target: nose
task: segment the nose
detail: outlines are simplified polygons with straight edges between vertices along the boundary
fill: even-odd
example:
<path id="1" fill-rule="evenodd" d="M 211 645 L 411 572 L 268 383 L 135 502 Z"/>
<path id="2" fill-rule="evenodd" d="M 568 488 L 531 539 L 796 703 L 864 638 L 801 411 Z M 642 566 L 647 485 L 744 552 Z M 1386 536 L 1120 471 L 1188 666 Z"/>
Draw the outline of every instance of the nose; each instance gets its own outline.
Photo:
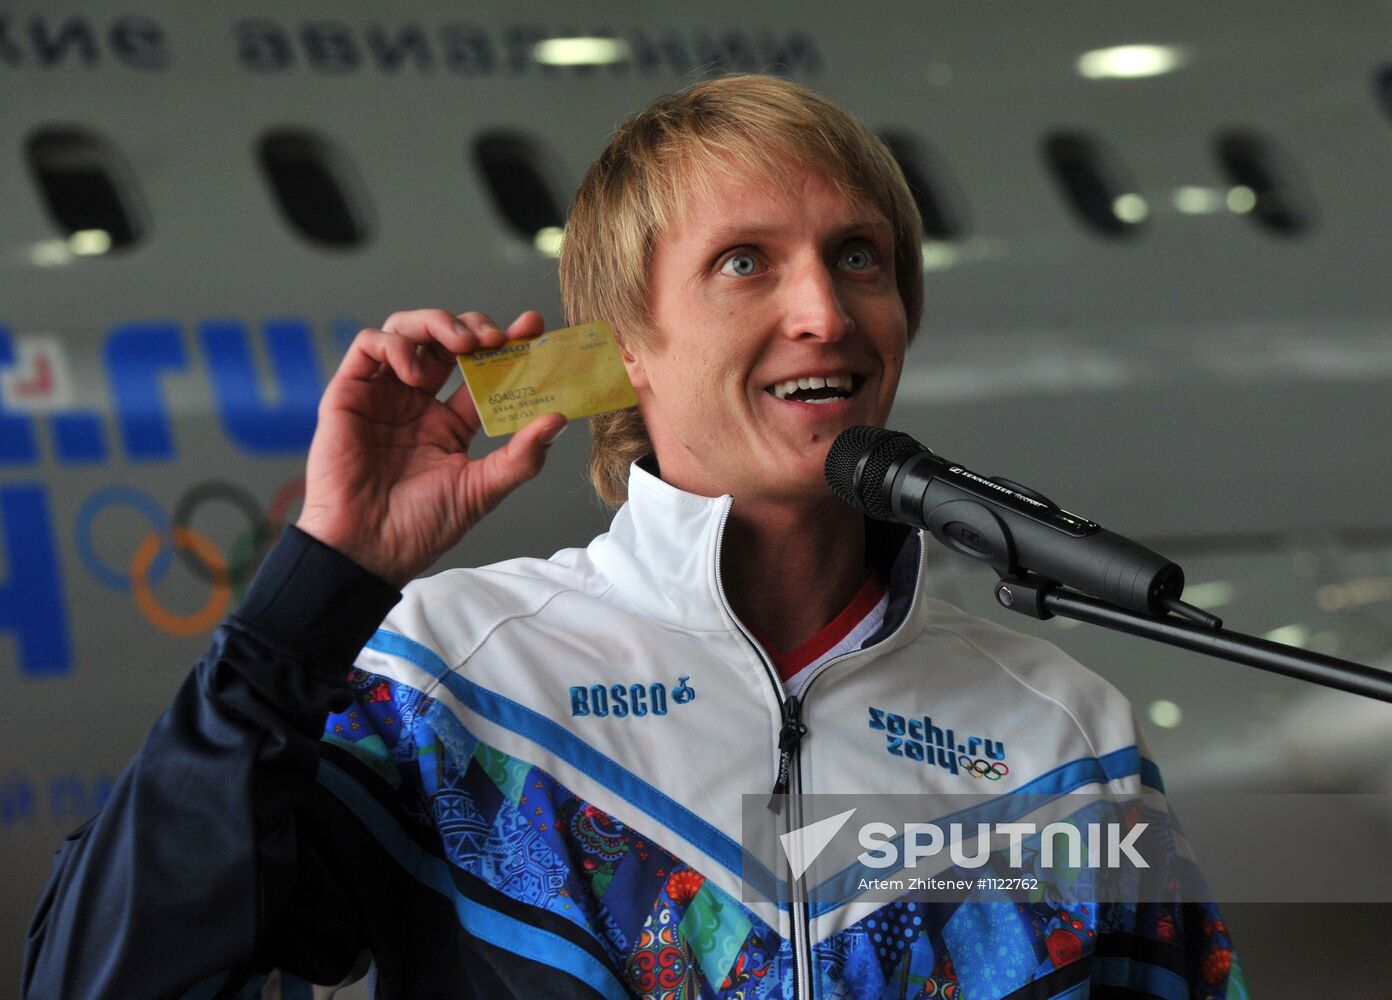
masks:
<path id="1" fill-rule="evenodd" d="M 839 341 L 854 329 L 854 323 L 842 300 L 842 290 L 837 287 L 836 276 L 820 258 L 796 268 L 785 280 L 785 334 L 789 339 L 798 340 L 808 339 L 829 342 Z"/>

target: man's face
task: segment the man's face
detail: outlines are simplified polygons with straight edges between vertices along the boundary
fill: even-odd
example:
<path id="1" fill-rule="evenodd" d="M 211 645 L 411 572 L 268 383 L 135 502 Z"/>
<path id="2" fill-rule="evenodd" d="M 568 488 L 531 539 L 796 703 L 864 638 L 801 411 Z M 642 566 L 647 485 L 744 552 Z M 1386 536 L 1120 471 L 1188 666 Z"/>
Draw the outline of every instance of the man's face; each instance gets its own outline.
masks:
<path id="1" fill-rule="evenodd" d="M 628 366 L 665 481 L 697 494 L 788 500 L 829 495 L 821 473 L 827 451 L 840 430 L 855 425 L 883 425 L 889 413 L 903 365 L 907 341 L 906 319 L 893 268 L 893 230 L 882 212 L 863 200 L 845 198 L 823 177 L 790 164 L 782 187 L 732 167 L 720 174 L 709 195 L 692 197 L 683 216 L 658 235 L 652 256 L 649 289 L 653 330 L 643 344 L 630 346 Z"/>

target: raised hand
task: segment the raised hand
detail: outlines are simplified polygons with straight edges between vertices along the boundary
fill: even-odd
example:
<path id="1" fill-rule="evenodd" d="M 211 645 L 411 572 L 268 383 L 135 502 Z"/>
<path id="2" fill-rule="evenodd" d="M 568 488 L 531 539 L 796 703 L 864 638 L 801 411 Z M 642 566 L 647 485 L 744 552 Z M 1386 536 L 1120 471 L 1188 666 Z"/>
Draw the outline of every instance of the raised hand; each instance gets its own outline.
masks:
<path id="1" fill-rule="evenodd" d="M 427 568 L 510 492 L 541 470 L 547 447 L 566 426 L 563 414 L 546 413 L 513 435 L 504 447 L 476 460 L 466 452 L 481 423 L 466 386 L 461 385 L 444 403 L 435 398 L 455 367 L 454 354 L 501 346 L 509 340 L 536 336 L 543 332 L 543 318 L 535 311 L 524 312 L 504 332 L 483 312 L 454 314 L 434 309 L 394 313 L 379 329 L 364 329 L 357 335 L 320 401 L 317 429 L 309 451 L 304 506 L 297 526 L 399 587 Z"/>

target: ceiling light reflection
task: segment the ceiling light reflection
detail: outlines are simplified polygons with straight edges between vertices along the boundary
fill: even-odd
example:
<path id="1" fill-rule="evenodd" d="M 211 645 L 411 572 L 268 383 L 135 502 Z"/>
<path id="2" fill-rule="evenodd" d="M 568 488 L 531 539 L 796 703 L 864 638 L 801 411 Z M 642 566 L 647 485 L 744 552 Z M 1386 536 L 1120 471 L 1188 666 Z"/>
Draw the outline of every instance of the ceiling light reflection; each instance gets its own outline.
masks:
<path id="1" fill-rule="evenodd" d="M 1181 708 L 1172 701 L 1162 699 L 1154 702 L 1149 706 L 1148 714 L 1152 723 L 1163 728 L 1175 728 L 1181 723 L 1183 716 Z"/>
<path id="2" fill-rule="evenodd" d="M 87 229 L 73 232 L 68 239 L 68 245 L 73 254 L 83 256 L 95 256 L 105 254 L 111 249 L 112 241 L 110 233 L 101 229 Z"/>
<path id="3" fill-rule="evenodd" d="M 533 58 L 539 64 L 555 66 L 584 66 L 605 65 L 624 62 L 631 58 L 631 48 L 627 42 L 620 39 L 601 37 L 566 37 L 548 39 L 537 43 L 533 48 Z"/>
<path id="4" fill-rule="evenodd" d="M 1244 185 L 1239 185 L 1230 189 L 1226 196 L 1226 204 L 1229 210 L 1237 214 L 1246 214 L 1255 208 L 1257 201 L 1257 197 L 1253 189 Z"/>
<path id="5" fill-rule="evenodd" d="M 538 230 L 534 235 L 533 240 L 535 248 L 541 253 L 550 257 L 559 257 L 564 233 L 562 227 L 549 226 Z"/>
<path id="6" fill-rule="evenodd" d="M 1144 221 L 1149 215 L 1149 208 L 1144 198 L 1137 194 L 1129 193 L 1118 196 L 1113 202 L 1112 207 L 1114 213 L 1120 220 L 1129 224 L 1138 224 Z"/>
<path id="7" fill-rule="evenodd" d="M 1217 212 L 1225 206 L 1224 192 L 1210 188 L 1198 186 L 1183 186 L 1175 190 L 1172 203 L 1179 212 L 1187 214 L 1205 214 Z"/>
<path id="8" fill-rule="evenodd" d="M 1351 607 L 1392 601 L 1392 577 L 1369 577 L 1320 586 L 1316 592 L 1316 602 L 1321 609 L 1327 611 L 1336 611 Z"/>
<path id="9" fill-rule="evenodd" d="M 1202 583 L 1185 585 L 1182 598 L 1187 602 L 1206 609 L 1223 606 L 1231 603 L 1235 595 L 1235 588 L 1229 581 L 1213 581 Z"/>
<path id="10" fill-rule="evenodd" d="M 940 270 L 951 266 L 959 260 L 959 250 L 950 243 L 944 241 L 924 239 L 922 245 L 922 263 L 925 270 Z"/>
<path id="11" fill-rule="evenodd" d="M 67 241 L 62 239 L 54 239 L 35 244 L 30 248 L 29 255 L 30 261 L 37 266 L 45 267 L 56 266 L 70 263 L 73 259 L 73 253 Z"/>
<path id="12" fill-rule="evenodd" d="M 1171 46 L 1138 44 L 1112 47 L 1089 51 L 1080 56 L 1076 64 L 1077 72 L 1089 79 L 1144 78 L 1171 72 L 1187 62 L 1187 55 L 1184 50 Z"/>
<path id="13" fill-rule="evenodd" d="M 1292 624 L 1268 631 L 1263 637 L 1270 641 L 1292 646 L 1303 648 L 1309 643 L 1311 631 L 1306 625 Z"/>

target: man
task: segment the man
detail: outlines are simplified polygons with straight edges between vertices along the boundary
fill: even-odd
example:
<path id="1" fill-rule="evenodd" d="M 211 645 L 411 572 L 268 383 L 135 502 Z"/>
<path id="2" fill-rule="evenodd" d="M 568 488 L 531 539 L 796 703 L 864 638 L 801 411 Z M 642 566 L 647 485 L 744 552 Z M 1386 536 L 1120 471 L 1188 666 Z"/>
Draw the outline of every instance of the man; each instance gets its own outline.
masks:
<path id="1" fill-rule="evenodd" d="M 355 978 L 371 957 L 378 996 L 1072 996 L 1123 986 L 1133 994 L 1225 996 L 1232 956 L 1222 924 L 1202 909 L 887 904 L 866 916 L 740 903 L 740 802 L 745 793 L 966 791 L 975 761 L 926 718 L 961 733 L 996 778 L 992 791 L 1140 788 L 1143 761 L 1129 707 L 1111 687 L 1046 644 L 980 622 L 924 597 L 921 538 L 866 522 L 821 481 L 825 452 L 842 428 L 886 422 L 922 303 L 919 222 L 903 178 L 882 143 L 846 113 L 799 86 L 767 77 L 729 77 L 662 99 L 619 129 L 582 184 L 569 217 L 560 271 L 568 321 L 611 321 L 640 405 L 596 421 L 592 472 L 602 496 L 625 505 L 589 548 L 437 575 L 398 592 L 540 467 L 564 419 L 543 416 L 481 461 L 466 456 L 479 421 L 465 390 L 438 402 L 454 356 L 541 333 L 541 317 L 526 312 L 503 330 L 483 313 L 403 312 L 357 337 L 325 394 L 308 465 L 305 509 L 100 814 L 65 844 L 32 929 L 25 984 L 31 996 L 226 996 Z M 918 756 L 899 754 L 873 726 L 875 707 L 922 720 Z"/>

